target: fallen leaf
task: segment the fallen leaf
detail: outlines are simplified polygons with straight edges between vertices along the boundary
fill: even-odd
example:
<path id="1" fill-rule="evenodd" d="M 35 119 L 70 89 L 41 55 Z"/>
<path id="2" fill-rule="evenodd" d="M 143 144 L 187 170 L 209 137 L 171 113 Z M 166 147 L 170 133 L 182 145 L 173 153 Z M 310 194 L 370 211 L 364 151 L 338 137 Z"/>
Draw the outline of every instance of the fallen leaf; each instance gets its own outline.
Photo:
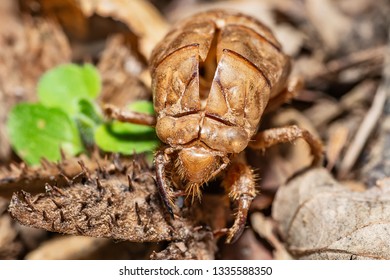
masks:
<path id="1" fill-rule="evenodd" d="M 274 202 L 272 216 L 278 223 L 279 230 L 288 250 L 295 258 L 304 259 L 390 259 L 390 188 L 389 184 L 379 187 L 374 187 L 364 192 L 354 192 L 334 180 L 326 169 L 319 168 L 310 170 L 294 178 L 279 189 Z"/>
<path id="2" fill-rule="evenodd" d="M 104 39 L 107 35 L 115 33 L 125 33 L 129 31 L 135 36 L 135 45 L 139 45 L 139 50 L 147 59 L 158 41 L 164 36 L 168 29 L 168 25 L 158 11 L 148 1 L 140 0 L 71 0 L 66 1 L 56 0 L 41 0 L 35 1 L 29 0 L 22 4 L 23 10 L 31 10 L 32 2 L 38 2 L 40 7 L 39 12 L 46 16 L 56 18 L 70 37 L 80 41 L 96 41 L 100 39 Z"/>

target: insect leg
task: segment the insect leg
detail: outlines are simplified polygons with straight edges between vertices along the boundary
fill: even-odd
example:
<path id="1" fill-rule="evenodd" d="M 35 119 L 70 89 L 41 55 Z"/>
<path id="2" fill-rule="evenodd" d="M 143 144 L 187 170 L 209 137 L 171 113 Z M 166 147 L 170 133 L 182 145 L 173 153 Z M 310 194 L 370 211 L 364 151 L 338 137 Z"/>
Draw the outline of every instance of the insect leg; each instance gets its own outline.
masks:
<path id="1" fill-rule="evenodd" d="M 162 199 L 163 203 L 171 216 L 174 220 L 173 208 L 172 210 L 173 203 L 173 199 L 168 186 L 166 182 L 165 167 L 167 163 L 164 151 L 160 150 L 156 152 L 155 159 L 156 177 L 157 187 L 159 192 Z"/>
<path id="2" fill-rule="evenodd" d="M 146 125 L 151 126 L 155 126 L 156 124 L 156 118 L 155 116 L 143 113 L 140 113 L 132 111 L 123 111 L 111 105 L 105 105 L 103 111 L 104 109 L 104 113 L 108 118 L 118 120 L 122 122 L 126 122 L 136 124 Z"/>
<path id="3" fill-rule="evenodd" d="M 253 149 L 264 150 L 276 144 L 283 143 L 291 142 L 297 139 L 302 138 L 309 144 L 313 158 L 312 165 L 317 165 L 321 164 L 323 152 L 323 147 L 321 141 L 311 134 L 311 133 L 304 129 L 302 129 L 295 125 L 290 126 L 268 129 L 260 132 L 256 134 L 248 146 Z"/>
<path id="4" fill-rule="evenodd" d="M 238 160 L 233 161 L 228 170 L 223 182 L 224 187 L 229 191 L 229 196 L 232 201 L 237 203 L 237 210 L 233 226 L 228 230 L 227 238 L 226 242 L 231 243 L 236 241 L 243 231 L 245 226 L 250 205 L 253 199 L 256 195 L 255 184 L 255 180 L 253 172 L 251 168 L 247 164 L 243 157 L 239 157 Z"/>

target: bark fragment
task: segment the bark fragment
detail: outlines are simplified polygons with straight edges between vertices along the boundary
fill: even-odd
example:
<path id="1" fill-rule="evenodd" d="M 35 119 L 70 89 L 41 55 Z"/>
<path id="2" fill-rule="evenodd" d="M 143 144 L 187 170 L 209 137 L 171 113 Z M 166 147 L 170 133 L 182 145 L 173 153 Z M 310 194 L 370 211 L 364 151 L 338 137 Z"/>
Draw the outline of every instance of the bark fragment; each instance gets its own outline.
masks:
<path id="1" fill-rule="evenodd" d="M 97 169 L 89 169 L 84 163 L 80 164 L 81 171 L 76 180 L 68 179 L 72 182 L 70 186 L 45 184 L 46 192 L 36 195 L 32 195 L 22 190 L 13 195 L 9 208 L 12 217 L 25 225 L 63 233 L 134 241 L 139 242 L 149 242 L 167 240 L 182 239 L 191 233 L 191 225 L 184 219 L 178 218 L 171 222 L 166 219 L 154 183 L 153 176 L 149 169 L 142 168 L 134 162 L 134 164 L 126 165 L 122 163 L 113 167 L 100 164 Z M 128 173 L 133 184 L 129 186 Z"/>

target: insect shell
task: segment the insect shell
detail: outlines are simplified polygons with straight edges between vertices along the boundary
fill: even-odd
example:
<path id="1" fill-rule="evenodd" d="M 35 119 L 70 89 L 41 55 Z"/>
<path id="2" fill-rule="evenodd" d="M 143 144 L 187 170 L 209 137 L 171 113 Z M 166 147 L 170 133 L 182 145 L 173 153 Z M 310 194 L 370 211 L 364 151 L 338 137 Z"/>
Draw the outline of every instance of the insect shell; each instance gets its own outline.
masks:
<path id="1" fill-rule="evenodd" d="M 156 131 L 158 136 L 166 145 L 156 157 L 156 166 L 160 190 L 168 209 L 172 204 L 169 186 L 164 170 L 171 167 L 184 183 L 187 194 L 200 197 L 202 185 L 220 173 L 247 147 L 249 142 L 257 131 L 263 113 L 269 101 L 276 97 L 285 87 L 290 68 L 289 57 L 282 53 L 280 45 L 269 29 L 257 20 L 242 14 L 218 10 L 197 14 L 177 24 L 155 48 L 151 58 L 152 87 L 154 100 L 154 106 L 157 116 Z M 248 195 L 254 196 L 254 189 L 251 188 Z M 232 197 L 243 194 L 238 190 Z"/>

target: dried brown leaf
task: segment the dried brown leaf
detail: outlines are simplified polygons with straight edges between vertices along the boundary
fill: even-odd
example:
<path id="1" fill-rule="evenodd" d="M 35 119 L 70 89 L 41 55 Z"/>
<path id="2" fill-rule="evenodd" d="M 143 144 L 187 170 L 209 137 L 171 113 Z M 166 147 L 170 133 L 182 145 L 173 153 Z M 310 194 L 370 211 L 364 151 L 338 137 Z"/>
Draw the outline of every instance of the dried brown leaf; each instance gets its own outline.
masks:
<path id="1" fill-rule="evenodd" d="M 389 236 L 390 226 L 390 184 L 385 184 L 381 187 L 376 187 L 364 192 L 354 192 L 335 181 L 325 169 L 320 168 L 311 170 L 293 179 L 279 189 L 273 207 L 273 217 L 278 223 L 280 232 L 290 253 L 296 258 L 305 259 L 390 259 L 390 240 Z"/>
<path id="2" fill-rule="evenodd" d="M 148 58 L 152 50 L 158 41 L 164 36 L 167 31 L 168 25 L 159 13 L 148 1 L 140 0 L 134 0 L 130 1 L 124 0 L 70 0 L 66 1 L 58 0 L 29 0 L 20 2 L 25 10 L 31 10 L 32 4 L 39 2 L 40 12 L 46 16 L 53 17 L 59 21 L 69 36 L 80 41 L 95 41 L 100 39 L 104 39 L 107 35 L 115 33 L 128 33 L 129 30 L 133 35 L 134 45 L 139 47 L 138 51 Z M 37 13 L 37 11 L 32 12 Z"/>
<path id="3" fill-rule="evenodd" d="M 122 0 L 94 0 L 84 1 L 77 0 L 78 3 L 86 16 L 91 16 L 95 14 L 105 17 L 109 17 L 122 22 L 126 24 L 132 32 L 136 34 L 139 39 L 139 51 L 148 59 L 152 51 L 155 46 L 165 34 L 168 30 L 168 25 L 156 9 L 149 3 L 143 0 L 134 0 L 130 1 Z"/>
<path id="4" fill-rule="evenodd" d="M 17 14 L 8 13 L 2 20 L 8 23 L 6 25 L 2 24 L 0 27 L 0 47 L 2 51 L 0 53 L 0 82 L 1 88 L 5 95 L 8 107 L 21 100 L 28 101 L 32 101 L 36 99 L 35 92 L 36 84 L 42 73 L 58 64 L 68 62 L 70 58 L 70 48 L 67 40 L 58 25 L 51 21 L 27 16 L 21 17 Z"/>

